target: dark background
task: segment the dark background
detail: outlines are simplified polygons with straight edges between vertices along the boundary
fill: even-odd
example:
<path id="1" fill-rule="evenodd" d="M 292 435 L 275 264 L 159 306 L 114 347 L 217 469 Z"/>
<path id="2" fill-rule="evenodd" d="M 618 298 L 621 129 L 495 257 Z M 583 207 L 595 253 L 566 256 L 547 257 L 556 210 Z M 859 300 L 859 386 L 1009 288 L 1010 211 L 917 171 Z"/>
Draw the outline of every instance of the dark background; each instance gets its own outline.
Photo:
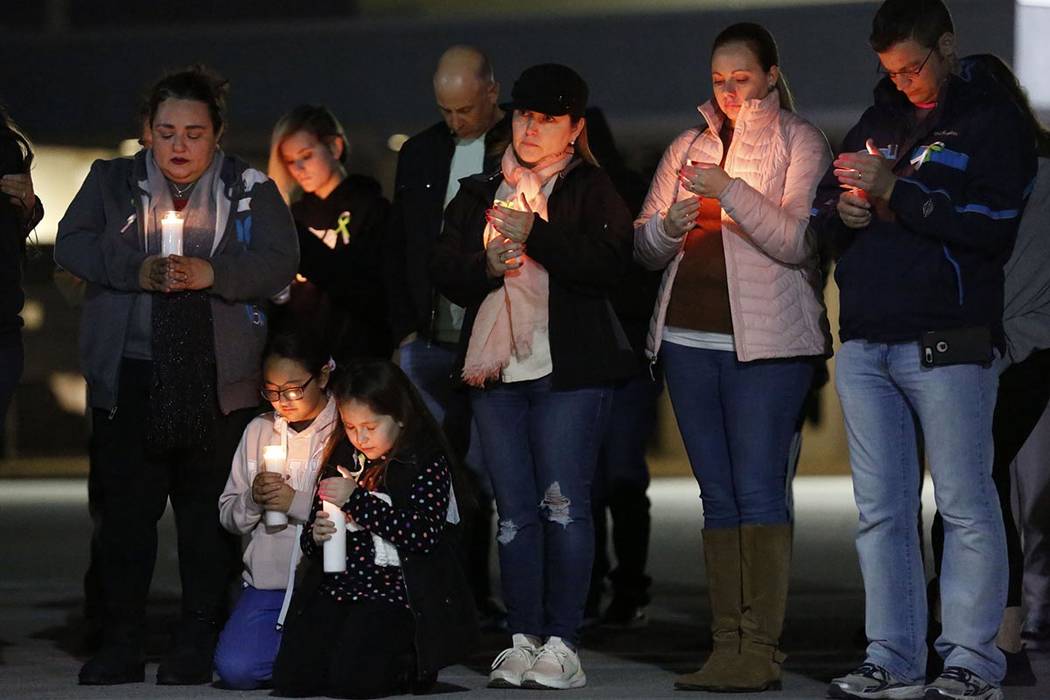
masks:
<path id="1" fill-rule="evenodd" d="M 0 100 L 39 145 L 115 149 L 121 140 L 138 137 L 137 106 L 146 87 L 166 70 L 201 61 L 231 80 L 230 119 L 223 147 L 265 168 L 270 129 L 278 117 L 299 102 L 327 103 L 345 124 L 352 141 L 351 169 L 378 177 L 389 197 L 397 158 L 386 142 L 393 133 L 412 134 L 438 119 L 430 81 L 436 58 L 452 43 L 475 43 L 490 53 L 505 97 L 520 70 L 534 63 L 556 61 L 574 66 L 590 84 L 591 103 L 602 106 L 629 164 L 648 175 L 673 135 L 697 122 L 696 105 L 710 97 L 709 56 L 711 41 L 722 28 L 736 21 L 755 20 L 769 28 L 779 41 L 782 62 L 802 114 L 826 131 L 833 146 L 869 102 L 877 63 L 866 42 L 877 3 L 867 2 L 751 9 L 613 13 L 462 16 L 428 16 L 410 3 L 390 3 L 402 13 L 378 11 L 374 0 L 362 11 L 355 2 L 320 0 L 300 4 L 274 0 L 182 0 L 176 3 L 51 0 L 37 3 L 5 3 L 0 28 Z M 76 372 L 77 315 L 53 286 L 50 246 L 34 246 L 26 270 L 27 297 L 43 306 L 46 321 L 38 331 L 26 332 L 27 368 L 7 427 L 0 435 L 0 456 L 24 458 L 0 462 L 0 474 L 80 471 L 89 433 L 85 417 L 60 410 L 49 386 L 56 371 Z M 1015 7 L 1011 0 L 951 0 L 962 53 L 991 52 L 1013 59 Z M 62 212 L 66 202 L 45 201 L 51 213 Z"/>

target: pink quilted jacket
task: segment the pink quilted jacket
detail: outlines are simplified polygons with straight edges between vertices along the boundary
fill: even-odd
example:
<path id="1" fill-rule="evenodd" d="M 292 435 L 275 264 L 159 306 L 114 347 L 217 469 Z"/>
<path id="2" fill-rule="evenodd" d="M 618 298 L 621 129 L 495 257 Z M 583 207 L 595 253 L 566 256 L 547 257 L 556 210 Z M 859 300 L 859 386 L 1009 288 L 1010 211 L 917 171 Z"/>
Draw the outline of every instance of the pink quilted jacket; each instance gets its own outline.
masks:
<path id="1" fill-rule="evenodd" d="M 817 260 L 817 246 L 808 224 L 815 190 L 830 161 L 830 151 L 824 134 L 800 117 L 779 107 L 779 95 L 775 90 L 762 100 L 751 100 L 742 106 L 724 168 L 733 179 L 721 195 L 723 237 L 733 329 L 738 360 L 745 361 L 772 358 L 830 354 L 831 343 Z M 719 164 L 724 147 L 718 135 L 724 118 L 709 101 L 698 108 L 710 128 L 693 128 L 679 135 L 664 153 L 635 227 L 634 257 L 641 265 L 652 270 L 665 270 L 647 341 L 647 354 L 654 359 L 659 351 L 666 312 L 685 239 L 667 236 L 662 222 L 671 203 L 694 195 L 679 186 L 677 173 L 688 159 Z"/>

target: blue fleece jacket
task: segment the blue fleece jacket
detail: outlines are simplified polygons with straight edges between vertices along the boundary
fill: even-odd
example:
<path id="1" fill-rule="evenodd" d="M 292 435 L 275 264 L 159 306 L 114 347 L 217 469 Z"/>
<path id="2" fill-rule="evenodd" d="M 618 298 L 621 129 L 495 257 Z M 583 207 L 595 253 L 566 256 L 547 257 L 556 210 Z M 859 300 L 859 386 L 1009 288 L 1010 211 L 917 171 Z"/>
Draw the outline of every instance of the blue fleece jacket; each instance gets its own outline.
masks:
<path id="1" fill-rule="evenodd" d="M 876 86 L 874 103 L 850 131 L 842 144 L 842 152 L 864 151 L 866 139 L 873 138 L 884 155 L 897 153 L 893 170 L 899 179 L 887 204 L 875 207 L 871 225 L 855 231 L 844 226 L 835 209 L 841 190 L 830 168 L 817 191 L 812 223 L 838 259 L 835 276 L 840 292 L 840 339 L 897 342 L 918 340 L 923 332 L 973 326 L 987 326 L 1002 350 L 1003 266 L 1011 254 L 1027 191 L 1037 171 L 1033 136 L 1013 102 L 991 78 L 964 65 L 960 74 L 948 77 L 936 107 L 921 123 L 916 117 L 914 108 L 887 77 Z"/>

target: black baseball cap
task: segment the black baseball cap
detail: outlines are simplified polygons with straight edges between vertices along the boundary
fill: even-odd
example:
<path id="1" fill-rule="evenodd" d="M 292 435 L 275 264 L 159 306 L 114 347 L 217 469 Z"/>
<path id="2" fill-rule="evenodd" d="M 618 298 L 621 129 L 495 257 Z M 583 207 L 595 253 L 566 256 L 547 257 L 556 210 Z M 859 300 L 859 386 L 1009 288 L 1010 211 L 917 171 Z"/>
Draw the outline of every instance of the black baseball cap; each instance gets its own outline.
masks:
<path id="1" fill-rule="evenodd" d="M 500 105 L 501 109 L 510 110 L 515 109 L 530 110 L 553 116 L 569 115 L 575 118 L 584 117 L 589 91 L 586 83 L 579 74 L 565 65 L 549 63 L 533 66 L 524 70 L 514 83 L 511 94 L 511 101 Z"/>

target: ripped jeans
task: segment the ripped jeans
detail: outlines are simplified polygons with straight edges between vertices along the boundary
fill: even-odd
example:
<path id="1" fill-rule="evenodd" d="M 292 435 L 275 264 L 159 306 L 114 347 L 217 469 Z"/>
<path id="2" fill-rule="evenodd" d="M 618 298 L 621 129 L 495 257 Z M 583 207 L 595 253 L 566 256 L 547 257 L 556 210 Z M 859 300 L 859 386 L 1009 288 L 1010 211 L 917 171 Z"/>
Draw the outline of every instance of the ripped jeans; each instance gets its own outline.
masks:
<path id="1" fill-rule="evenodd" d="M 508 612 L 509 631 L 542 637 L 558 636 L 575 646 L 587 595 L 594 552 L 591 489 L 599 451 L 608 417 L 612 389 L 604 386 L 562 391 L 552 390 L 549 376 L 535 380 L 498 385 L 489 389 L 471 391 L 472 407 L 479 429 L 485 464 L 490 471 L 499 517 L 498 540 L 503 596 Z"/>

